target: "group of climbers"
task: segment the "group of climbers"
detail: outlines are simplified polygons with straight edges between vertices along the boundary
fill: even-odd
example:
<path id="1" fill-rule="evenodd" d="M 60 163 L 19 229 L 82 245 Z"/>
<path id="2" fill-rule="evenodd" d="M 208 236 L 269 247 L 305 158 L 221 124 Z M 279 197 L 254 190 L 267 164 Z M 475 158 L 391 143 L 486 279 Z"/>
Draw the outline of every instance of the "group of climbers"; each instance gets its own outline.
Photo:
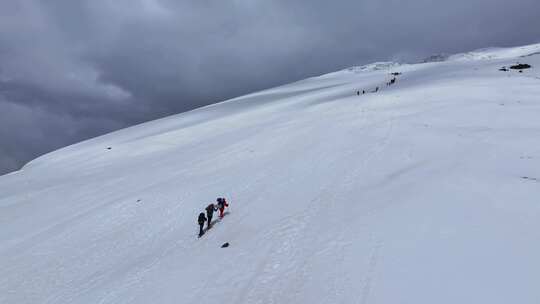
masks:
<path id="1" fill-rule="evenodd" d="M 206 216 L 204 212 L 199 213 L 198 222 L 200 228 L 199 233 L 199 237 L 203 235 L 204 233 L 204 223 L 207 222 L 207 230 L 211 228 L 213 215 L 214 212 L 219 210 L 219 219 L 223 218 L 225 208 L 229 206 L 225 198 L 220 197 L 216 199 L 217 204 L 211 203 L 205 208 L 206 212 Z"/>
<path id="2" fill-rule="evenodd" d="M 393 73 L 389 73 L 393 76 L 394 76 L 390 81 L 386 83 L 386 86 L 390 86 L 396 83 L 397 79 L 396 75 L 397 76 L 401 75 L 401 73 L 399 72 L 395 72 Z M 372 91 L 368 91 L 364 90 L 360 91 L 356 91 L 356 93 L 358 96 L 362 94 L 363 95 L 367 93 L 377 93 L 379 90 L 379 86 L 378 86 Z"/>
<path id="3" fill-rule="evenodd" d="M 363 91 L 357 91 L 356 94 L 358 95 L 362 94 L 362 95 L 366 94 L 366 90 L 361 90 Z M 374 90 L 370 92 L 368 90 L 368 93 L 375 93 L 379 91 L 379 87 L 377 86 Z"/>

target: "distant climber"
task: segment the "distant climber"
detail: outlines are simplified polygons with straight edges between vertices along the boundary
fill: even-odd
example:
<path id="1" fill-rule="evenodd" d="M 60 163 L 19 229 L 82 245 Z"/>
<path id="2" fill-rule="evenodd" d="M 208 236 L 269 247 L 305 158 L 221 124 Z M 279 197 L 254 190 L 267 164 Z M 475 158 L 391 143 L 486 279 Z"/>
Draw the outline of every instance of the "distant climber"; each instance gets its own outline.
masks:
<path id="1" fill-rule="evenodd" d="M 219 210 L 219 217 L 223 219 L 224 213 L 225 208 L 229 206 L 225 198 L 218 198 L 216 199 L 217 203 L 217 206 Z"/>
<path id="2" fill-rule="evenodd" d="M 211 223 L 214 211 L 217 211 L 217 209 L 213 203 L 210 203 L 206 208 L 207 224 L 208 229 L 212 228 L 211 227 Z"/>
<path id="3" fill-rule="evenodd" d="M 203 230 L 205 221 L 207 221 L 207 218 L 206 218 L 204 213 L 202 211 L 199 215 L 198 219 L 198 223 L 200 228 L 199 237 L 203 235 L 204 233 L 204 231 Z"/>
<path id="4" fill-rule="evenodd" d="M 378 85 L 375 90 L 375 92 L 378 92 L 379 88 Z"/>
<path id="5" fill-rule="evenodd" d="M 365 94 L 365 90 L 364 91 L 363 89 L 362 94 Z"/>
<path id="6" fill-rule="evenodd" d="M 356 92 L 358 96 L 360 95 L 360 91 L 358 91 Z"/>

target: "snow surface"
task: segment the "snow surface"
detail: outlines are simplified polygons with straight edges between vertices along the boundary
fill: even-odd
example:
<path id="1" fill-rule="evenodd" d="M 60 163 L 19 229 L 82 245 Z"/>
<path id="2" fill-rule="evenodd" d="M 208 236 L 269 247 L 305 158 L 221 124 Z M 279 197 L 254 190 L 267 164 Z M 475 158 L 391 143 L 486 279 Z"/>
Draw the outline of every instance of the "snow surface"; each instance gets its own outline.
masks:
<path id="1" fill-rule="evenodd" d="M 517 48 L 484 50 L 450 57 L 447 61 L 411 65 L 375 64 L 363 69 L 354 68 L 313 78 L 129 128 L 65 148 L 36 159 L 17 172 L 0 177 L 0 303 L 460 303 L 540 303 L 540 44 Z M 197 239 L 197 214 L 219 195 L 230 199 L 230 213 L 201 239 Z M 534 66 L 529 70 L 502 72 L 497 69 L 519 61 Z M 402 72 L 394 86 L 386 87 L 390 72 Z M 381 92 L 356 96 L 356 91 L 381 86 Z M 229 241 L 229 248 L 219 247 Z"/>

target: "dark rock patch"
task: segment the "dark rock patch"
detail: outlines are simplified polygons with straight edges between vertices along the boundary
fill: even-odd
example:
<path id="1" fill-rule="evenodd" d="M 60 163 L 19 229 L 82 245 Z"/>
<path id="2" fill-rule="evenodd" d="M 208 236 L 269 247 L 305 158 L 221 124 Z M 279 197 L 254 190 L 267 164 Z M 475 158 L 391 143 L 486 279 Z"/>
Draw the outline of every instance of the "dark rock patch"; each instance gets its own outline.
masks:
<path id="1" fill-rule="evenodd" d="M 530 66 L 532 65 L 519 63 L 511 66 L 510 65 L 510 69 L 519 70 L 528 69 L 532 67 Z"/>

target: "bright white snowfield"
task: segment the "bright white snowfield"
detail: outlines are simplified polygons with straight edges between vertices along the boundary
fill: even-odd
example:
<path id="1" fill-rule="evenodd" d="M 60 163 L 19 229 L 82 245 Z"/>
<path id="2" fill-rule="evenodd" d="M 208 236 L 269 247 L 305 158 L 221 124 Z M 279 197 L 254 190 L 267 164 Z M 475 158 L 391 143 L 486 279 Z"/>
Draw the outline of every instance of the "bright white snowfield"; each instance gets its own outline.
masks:
<path id="1" fill-rule="evenodd" d="M 129 128 L 56 151 L 32 161 L 20 171 L 0 177 L 0 303 L 345 303 L 372 304 L 540 303 L 540 44 L 508 49 L 490 49 L 448 57 L 447 61 L 408 65 L 382 63 L 357 67 L 313 78 Z M 230 213 L 199 240 L 197 217 L 204 207 L 221 195 L 230 200 Z M 532 69 L 498 71 L 517 62 L 531 64 Z M 402 72 L 395 85 L 386 86 L 392 72 Z M 372 90 L 380 85 L 380 92 L 361 94 L 363 90 Z M 229 248 L 219 247 L 229 241 Z"/>

